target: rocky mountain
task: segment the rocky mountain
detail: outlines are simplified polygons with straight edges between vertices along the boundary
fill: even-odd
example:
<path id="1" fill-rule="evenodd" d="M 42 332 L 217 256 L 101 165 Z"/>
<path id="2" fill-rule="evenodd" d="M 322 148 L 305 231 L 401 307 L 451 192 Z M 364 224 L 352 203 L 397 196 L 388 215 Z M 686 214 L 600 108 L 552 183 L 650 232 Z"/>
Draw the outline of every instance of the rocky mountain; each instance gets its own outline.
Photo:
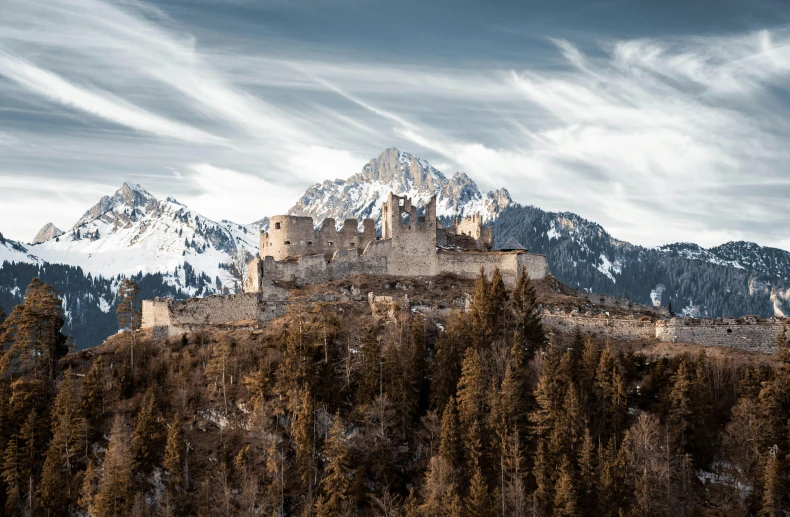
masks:
<path id="1" fill-rule="evenodd" d="M 345 218 L 375 218 L 380 228 L 380 208 L 390 192 L 411 197 L 419 204 L 427 202 L 433 194 L 437 196 L 437 215 L 446 222 L 457 216 L 482 214 L 486 222 L 493 222 L 501 211 L 512 203 L 510 195 L 505 188 L 482 194 L 473 180 L 463 173 L 456 173 L 449 179 L 426 161 L 406 152 L 390 147 L 363 167 L 362 171 L 346 179 L 328 180 L 310 187 L 289 211 L 292 215 L 312 216 L 317 227 L 327 217 L 334 218 L 339 228 Z"/>
<path id="2" fill-rule="evenodd" d="M 708 249 L 690 243 L 677 243 L 655 248 L 646 248 L 615 239 L 599 225 L 572 213 L 547 212 L 535 207 L 515 204 L 503 211 L 494 223 L 495 247 L 514 237 L 532 252 L 546 254 L 553 275 L 568 285 L 592 292 L 622 296 L 626 295 L 636 302 L 666 306 L 671 304 L 674 312 L 695 317 L 741 316 L 751 314 L 764 317 L 790 315 L 790 253 L 774 248 L 763 247 L 750 242 L 732 242 Z"/>
<path id="3" fill-rule="evenodd" d="M 118 275 L 160 273 L 167 276 L 175 287 L 185 288 L 183 266 L 186 262 L 199 275 L 205 275 L 212 279 L 218 289 L 234 287 L 235 282 L 227 267 L 237 250 L 257 254 L 258 238 L 258 226 L 237 224 L 229 221 L 215 222 L 191 210 L 170 196 L 164 200 L 157 199 L 139 185 L 127 182 L 111 196 L 105 196 L 85 213 L 68 231 L 29 248 L 29 253 L 46 262 L 80 266 L 85 272 L 109 278 Z"/>
<path id="4" fill-rule="evenodd" d="M 39 244 L 55 238 L 63 234 L 63 232 L 50 222 L 43 226 L 39 231 L 32 242 L 34 244 Z"/>

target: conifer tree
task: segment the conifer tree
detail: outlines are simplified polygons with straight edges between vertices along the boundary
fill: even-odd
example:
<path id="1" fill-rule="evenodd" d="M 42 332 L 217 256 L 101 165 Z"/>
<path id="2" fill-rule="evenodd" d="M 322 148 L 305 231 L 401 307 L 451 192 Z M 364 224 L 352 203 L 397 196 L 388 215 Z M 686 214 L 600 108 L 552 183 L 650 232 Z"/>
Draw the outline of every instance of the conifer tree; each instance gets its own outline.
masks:
<path id="1" fill-rule="evenodd" d="M 3 454 L 2 477 L 5 484 L 6 491 L 5 506 L 6 513 L 10 515 L 22 513 L 24 506 L 24 496 L 27 486 L 29 465 L 24 464 L 19 445 L 19 439 L 16 435 L 9 440 L 7 445 Z"/>
<path id="2" fill-rule="evenodd" d="M 138 299 L 140 291 L 139 285 L 134 281 L 128 278 L 124 278 L 120 284 L 117 297 L 119 301 L 116 311 L 120 330 L 126 330 L 129 337 L 131 377 L 133 385 L 135 378 L 135 363 L 134 352 L 136 345 L 136 330 L 140 329 L 141 321 L 141 311 Z"/>
<path id="3" fill-rule="evenodd" d="M 114 422 L 107 451 L 105 455 L 102 473 L 94 499 L 91 514 L 97 517 L 121 517 L 129 514 L 134 500 L 132 456 L 128 441 L 128 435 L 123 421 L 119 415 Z"/>
<path id="4" fill-rule="evenodd" d="M 474 471 L 470 481 L 469 490 L 465 506 L 466 510 L 465 513 L 466 517 L 493 517 L 494 514 L 487 484 L 479 465 Z"/>
<path id="5" fill-rule="evenodd" d="M 57 361 L 68 352 L 67 339 L 61 332 L 65 319 L 61 301 L 52 287 L 42 282 L 37 278 L 33 278 L 25 293 L 23 303 L 15 307 L 3 326 L 2 341 L 9 344 L 9 348 L 0 360 L 0 376 L 32 370 L 35 378 L 43 380 L 47 387 L 47 393 L 51 394 L 57 373 Z"/>
<path id="6" fill-rule="evenodd" d="M 763 494 L 759 513 L 759 517 L 777 517 L 780 513 L 782 509 L 782 496 L 784 492 L 780 472 L 778 453 L 778 448 L 774 446 L 769 451 L 764 469 L 763 478 Z"/>
<path id="7" fill-rule="evenodd" d="M 485 420 L 484 415 L 484 381 L 479 352 L 474 348 L 468 348 L 462 366 L 462 374 L 458 384 L 458 406 L 462 440 L 465 450 L 466 466 L 471 471 L 478 466 L 483 454 L 482 432 L 483 434 L 482 424 Z"/>
<path id="8" fill-rule="evenodd" d="M 100 479 L 100 471 L 93 459 L 90 458 L 83 476 L 81 489 L 78 501 L 79 506 L 86 511 L 93 506 L 93 500 L 98 491 L 98 487 Z"/>
<path id="9" fill-rule="evenodd" d="M 535 489 L 532 495 L 532 513 L 537 516 L 544 517 L 551 515 L 552 489 L 552 483 L 551 479 L 552 475 L 548 461 L 545 441 L 543 438 L 539 438 L 532 471 L 535 482 Z"/>
<path id="10" fill-rule="evenodd" d="M 574 484 L 574 478 L 571 463 L 566 455 L 562 462 L 555 492 L 554 505 L 554 515 L 558 517 L 576 517 L 580 515 L 578 505 L 577 493 Z"/>
<path id="11" fill-rule="evenodd" d="M 463 448 L 460 431 L 460 424 L 458 414 L 456 408 L 455 400 L 452 396 L 445 407 L 442 417 L 440 435 L 440 455 L 444 460 L 447 466 L 454 472 L 461 467 Z"/>
<path id="12" fill-rule="evenodd" d="M 536 291 L 523 265 L 519 272 L 516 284 L 512 292 L 512 306 L 515 328 L 515 341 L 525 352 L 523 360 L 526 364 L 533 358 L 535 353 L 546 341 L 546 334 L 541 322 L 540 311 L 538 307 Z"/>
<path id="13" fill-rule="evenodd" d="M 100 355 L 93 363 L 90 369 L 82 380 L 80 392 L 82 396 L 79 409 L 82 418 L 86 421 L 89 432 L 89 437 L 94 438 L 98 435 L 100 422 L 104 414 L 104 395 L 102 382 L 103 370 L 103 361 Z"/>
<path id="14" fill-rule="evenodd" d="M 324 456 L 326 464 L 323 478 L 321 482 L 321 496 L 316 506 L 316 517 L 329 517 L 337 515 L 343 510 L 349 498 L 350 486 L 348 449 L 343 437 L 345 426 L 341 417 L 336 415 L 324 447 Z"/>
<path id="15" fill-rule="evenodd" d="M 472 306 L 470 310 L 472 335 L 472 342 L 475 347 L 480 348 L 490 346 L 493 336 L 494 328 L 491 319 L 492 307 L 491 298 L 491 284 L 486 275 L 483 267 L 481 267 L 480 273 L 476 281 L 472 299 Z"/>
<path id="16" fill-rule="evenodd" d="M 669 417 L 670 425 L 675 437 L 674 441 L 680 452 L 685 452 L 688 440 L 691 423 L 692 408 L 691 393 L 692 385 L 686 360 L 684 358 L 681 362 L 673 378 L 674 383 L 670 395 L 671 407 Z"/>
<path id="17" fill-rule="evenodd" d="M 579 453 L 578 462 L 579 471 L 578 480 L 578 492 L 580 508 L 590 511 L 596 507 L 595 498 L 596 478 L 596 467 L 595 446 L 589 428 L 585 426 L 584 436 Z"/>
<path id="18" fill-rule="evenodd" d="M 790 342 L 787 337 L 787 331 L 786 326 L 783 326 L 781 330 L 776 337 L 777 355 L 782 364 L 785 369 L 790 369 Z"/>
<path id="19" fill-rule="evenodd" d="M 153 390 L 149 389 L 145 394 L 143 398 L 136 418 L 135 429 L 132 440 L 132 453 L 134 461 L 134 468 L 136 472 L 140 472 L 145 474 L 149 473 L 156 463 L 158 450 L 157 445 L 159 438 L 160 429 L 157 421 L 155 396 Z"/>
<path id="20" fill-rule="evenodd" d="M 183 423 L 183 418 L 180 412 L 177 412 L 168 431 L 163 467 L 169 487 L 176 490 L 183 486 L 186 480 L 184 471 L 185 459 L 187 451 L 184 438 Z"/>
<path id="21" fill-rule="evenodd" d="M 76 480 L 73 474 L 74 466 L 74 459 L 80 446 L 80 431 L 83 426 L 82 420 L 78 414 L 79 401 L 74 376 L 69 368 L 65 374 L 54 405 L 52 417 L 53 436 L 46 454 L 39 489 L 39 500 L 41 507 L 45 514 L 54 516 L 64 514 L 72 504 L 76 502 L 77 492 Z"/>
<path id="22" fill-rule="evenodd" d="M 437 455 L 431 458 L 423 487 L 423 501 L 419 508 L 419 514 L 423 517 L 462 517 L 462 506 L 451 468 L 441 456 Z"/>
<path id="23" fill-rule="evenodd" d="M 295 418 L 292 423 L 292 438 L 296 447 L 296 462 L 302 486 L 307 489 L 308 494 L 312 495 L 315 468 L 314 453 L 314 429 L 313 398 L 308 385 L 304 384 L 301 389 Z"/>

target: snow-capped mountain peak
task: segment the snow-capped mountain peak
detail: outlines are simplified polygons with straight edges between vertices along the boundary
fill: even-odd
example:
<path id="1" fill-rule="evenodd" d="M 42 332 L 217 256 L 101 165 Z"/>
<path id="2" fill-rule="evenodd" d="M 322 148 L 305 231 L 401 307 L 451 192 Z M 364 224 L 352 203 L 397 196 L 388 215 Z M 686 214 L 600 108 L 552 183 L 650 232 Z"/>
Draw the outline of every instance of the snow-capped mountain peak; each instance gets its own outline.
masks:
<path id="1" fill-rule="evenodd" d="M 38 244 L 57 237 L 63 234 L 63 231 L 56 227 L 53 223 L 49 222 L 41 228 L 37 234 L 32 242 L 34 244 Z"/>
<path id="2" fill-rule="evenodd" d="M 380 227 L 380 209 L 390 192 L 411 197 L 418 204 L 425 204 L 433 195 L 437 195 L 437 215 L 446 222 L 455 217 L 476 214 L 482 214 L 486 222 L 492 222 L 502 210 L 512 203 L 509 193 L 504 188 L 485 194 L 481 193 L 475 182 L 464 173 L 457 172 L 449 179 L 427 161 L 395 148 L 389 148 L 363 166 L 362 171 L 346 179 L 328 180 L 310 187 L 288 212 L 294 215 L 312 216 L 317 226 L 327 217 L 334 218 L 339 227 L 345 218 L 374 218 Z"/>
<path id="3" fill-rule="evenodd" d="M 257 253 L 259 227 L 252 225 L 240 225 L 229 221 L 215 222 L 195 212 L 171 197 L 160 201 L 138 184 L 126 181 L 112 196 L 104 196 L 79 219 L 70 230 L 53 239 L 31 246 L 30 253 L 47 262 L 78 265 L 88 272 L 110 278 L 118 274 L 157 273 L 177 275 L 186 261 L 197 274 L 206 274 L 217 287 L 234 287 L 234 282 L 227 267 L 237 250 L 245 250 L 251 254 Z M 174 275 L 172 281 L 176 285 L 183 285 Z"/>

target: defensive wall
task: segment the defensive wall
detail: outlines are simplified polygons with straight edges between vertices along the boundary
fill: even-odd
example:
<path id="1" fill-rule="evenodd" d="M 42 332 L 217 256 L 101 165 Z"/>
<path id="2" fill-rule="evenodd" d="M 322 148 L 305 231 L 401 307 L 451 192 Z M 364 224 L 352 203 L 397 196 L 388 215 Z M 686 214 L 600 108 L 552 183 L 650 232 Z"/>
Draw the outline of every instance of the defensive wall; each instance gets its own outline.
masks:
<path id="1" fill-rule="evenodd" d="M 270 232 L 262 233 L 260 255 L 250 262 L 244 290 L 266 294 L 269 287 L 283 281 L 305 284 L 321 283 L 357 274 L 386 274 L 398 276 L 433 276 L 443 273 L 453 273 L 466 278 L 476 278 L 482 269 L 488 274 L 498 267 L 506 284 L 513 285 L 520 269 L 523 265 L 532 279 L 541 279 L 549 274 L 548 264 L 544 255 L 530 254 L 522 250 L 488 252 L 478 251 L 490 245 L 491 229 L 482 226 L 482 216 L 466 217 L 449 229 L 441 228 L 436 217 L 436 200 L 435 196 L 419 211 L 409 198 L 391 194 L 382 205 L 382 220 L 381 239 L 377 239 L 372 219 L 363 220 L 363 233 L 356 232 L 356 220 L 346 220 L 342 232 L 335 232 L 333 220 L 324 221 L 320 230 L 314 230 L 312 219 L 308 217 L 278 216 L 270 219 Z M 464 239 L 472 242 L 471 250 L 462 251 L 437 248 L 437 238 L 441 242 L 457 232 L 466 232 Z"/>
<path id="2" fill-rule="evenodd" d="M 270 299 L 263 301 L 258 293 L 244 293 L 225 296 L 215 295 L 202 298 L 193 298 L 180 302 L 168 297 L 142 301 L 142 328 L 152 328 L 155 339 L 179 335 L 184 332 L 196 330 L 211 325 L 227 325 L 245 321 L 255 324 L 259 321 L 267 321 L 285 313 L 285 300 Z"/>
<path id="3" fill-rule="evenodd" d="M 790 319 L 771 318 L 762 320 L 755 317 L 713 319 L 673 318 L 665 320 L 646 317 L 609 317 L 602 314 L 591 315 L 543 310 L 542 321 L 546 325 L 562 332 L 572 332 L 578 327 L 582 332 L 596 336 L 627 340 L 658 340 L 663 342 L 684 343 L 697 343 L 707 346 L 723 346 L 764 353 L 772 353 L 776 351 L 776 337 L 781 330 L 790 323 Z"/>
<path id="4" fill-rule="evenodd" d="M 270 218 L 269 232 L 261 232 L 260 239 L 260 253 L 261 257 L 270 256 L 279 261 L 309 255 L 320 255 L 333 254 L 338 250 L 356 248 L 363 249 L 370 242 L 376 240 L 376 234 L 375 223 L 373 219 L 364 219 L 363 224 L 363 232 L 358 232 L 358 221 L 354 219 L 346 219 L 340 231 L 336 229 L 335 219 L 329 217 L 323 221 L 320 229 L 315 229 L 312 218 L 288 215 L 281 215 Z"/>

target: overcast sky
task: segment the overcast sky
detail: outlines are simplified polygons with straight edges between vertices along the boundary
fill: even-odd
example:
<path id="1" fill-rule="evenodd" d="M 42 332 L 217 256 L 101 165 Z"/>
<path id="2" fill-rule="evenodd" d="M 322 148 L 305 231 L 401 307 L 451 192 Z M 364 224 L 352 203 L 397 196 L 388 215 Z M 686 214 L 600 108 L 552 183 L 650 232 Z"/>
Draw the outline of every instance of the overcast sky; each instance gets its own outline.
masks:
<path id="1" fill-rule="evenodd" d="M 466 172 L 485 190 L 506 186 L 516 201 L 549 210 L 574 212 L 600 223 L 615 236 L 644 246 L 692 240 L 708 247 L 739 238 L 790 250 L 790 3 L 781 0 L 507 1 L 477 0 L 163 0 L 157 2 L 88 0 L 0 0 L 0 233 L 27 242 L 46 221 L 67 229 L 103 195 L 113 193 L 126 179 L 136 181 L 157 196 L 173 196 L 210 218 L 249 222 L 287 210 L 312 182 L 351 176 L 386 147 L 395 146 L 424 158 L 447 174 Z"/>

